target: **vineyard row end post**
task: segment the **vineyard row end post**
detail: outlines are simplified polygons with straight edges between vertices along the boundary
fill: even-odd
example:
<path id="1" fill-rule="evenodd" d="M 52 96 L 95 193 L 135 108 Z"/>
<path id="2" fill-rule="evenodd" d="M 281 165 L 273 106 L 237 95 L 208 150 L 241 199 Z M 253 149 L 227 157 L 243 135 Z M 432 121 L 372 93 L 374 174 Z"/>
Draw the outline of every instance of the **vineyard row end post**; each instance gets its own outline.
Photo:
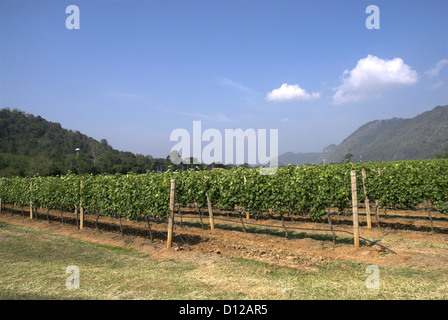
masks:
<path id="1" fill-rule="evenodd" d="M 83 183 L 84 182 L 80 181 L 80 202 L 79 206 L 80 218 L 80 224 L 79 228 L 82 229 L 83 229 L 84 223 L 84 211 L 82 203 L 82 199 L 81 195 L 82 193 Z"/>
<path id="2" fill-rule="evenodd" d="M 207 201 L 208 209 L 209 213 L 210 225 L 211 230 L 214 230 L 214 219 L 212 206 L 211 201 L 207 193 Z"/>
<path id="3" fill-rule="evenodd" d="M 174 210 L 175 196 L 176 180 L 172 178 L 171 182 L 170 193 L 170 203 L 169 207 L 170 213 L 169 211 L 168 226 L 167 247 L 167 249 L 171 248 L 172 246 L 173 231 L 174 219 Z"/>
<path id="4" fill-rule="evenodd" d="M 32 195 L 32 188 L 33 184 L 34 183 L 30 182 L 30 207 L 29 205 L 30 213 L 30 219 L 33 219 L 33 210 Z"/>
<path id="5" fill-rule="evenodd" d="M 363 188 L 365 199 L 366 214 L 367 224 L 367 228 L 370 229 L 371 229 L 371 225 L 370 206 L 370 202 L 368 196 L 367 198 L 366 181 L 366 170 L 364 169 L 362 169 L 362 174 Z"/>
<path id="6" fill-rule="evenodd" d="M 351 174 L 351 181 L 352 201 L 353 220 L 354 234 L 354 245 L 355 247 L 359 247 L 359 228 L 358 209 L 357 190 L 356 175 L 356 171 L 352 169 Z"/>

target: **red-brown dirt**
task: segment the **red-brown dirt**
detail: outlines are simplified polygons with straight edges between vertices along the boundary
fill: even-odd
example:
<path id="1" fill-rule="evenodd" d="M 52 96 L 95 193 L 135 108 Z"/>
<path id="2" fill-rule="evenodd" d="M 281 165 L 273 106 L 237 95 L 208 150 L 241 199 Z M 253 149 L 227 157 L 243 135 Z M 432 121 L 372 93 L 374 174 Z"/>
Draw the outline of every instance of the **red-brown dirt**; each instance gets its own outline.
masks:
<path id="1" fill-rule="evenodd" d="M 281 221 L 275 215 L 268 219 L 242 218 L 247 232 L 242 231 L 241 221 L 237 215 L 215 214 L 215 229 L 210 231 L 208 214 L 203 216 L 203 228 L 197 214 L 193 215 L 190 210 L 183 210 L 182 219 L 176 214 L 173 246 L 169 251 L 166 247 L 167 223 L 151 221 L 151 228 L 154 239 L 150 240 L 146 221 L 129 221 L 122 218 L 123 234 L 121 234 L 118 219 L 100 216 L 98 223 L 98 230 L 95 226 L 96 215 L 86 215 L 83 230 L 78 229 L 75 213 L 63 212 L 64 225 L 62 225 L 59 211 L 51 211 L 47 222 L 46 210 L 40 210 L 34 219 L 29 219 L 29 211 L 25 210 L 24 216 L 19 209 L 11 214 L 9 206 L 0 216 L 0 222 L 22 225 L 92 242 L 130 248 L 146 253 L 157 260 L 172 259 L 201 261 L 205 259 L 211 259 L 231 257 L 243 257 L 258 260 L 274 265 L 293 267 L 311 271 L 317 266 L 333 261 L 351 261 L 381 266 L 402 267 L 421 269 L 446 268 L 448 264 L 448 216 L 433 211 L 433 231 L 425 210 L 413 211 L 393 210 L 387 212 L 387 217 L 381 212 L 379 216 L 379 227 L 376 222 L 376 217 L 372 216 L 373 228 L 367 229 L 363 208 L 360 212 L 360 236 L 368 241 L 361 240 L 361 247 L 355 248 L 353 244 L 353 233 L 352 217 L 334 216 L 332 220 L 336 233 L 336 245 L 333 244 L 331 232 L 319 230 L 329 230 L 329 225 L 325 222 L 313 222 L 307 217 L 285 217 L 285 226 L 288 232 L 287 239 Z M 250 223 L 266 225 L 265 228 L 251 226 Z"/>

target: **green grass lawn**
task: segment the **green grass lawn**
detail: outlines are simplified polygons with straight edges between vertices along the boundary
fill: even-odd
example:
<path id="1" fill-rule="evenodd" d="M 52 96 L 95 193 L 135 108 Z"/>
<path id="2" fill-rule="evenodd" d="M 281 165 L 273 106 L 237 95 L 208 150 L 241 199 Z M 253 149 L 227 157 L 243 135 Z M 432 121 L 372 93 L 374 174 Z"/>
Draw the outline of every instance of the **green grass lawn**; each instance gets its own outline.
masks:
<path id="1" fill-rule="evenodd" d="M 226 299 L 234 300 L 249 299 L 448 299 L 448 269 L 428 271 L 380 267 L 380 289 L 370 289 L 366 288 L 366 280 L 370 275 L 365 273 L 367 265 L 349 262 L 336 262 L 316 267 L 316 271 L 307 272 L 291 268 L 273 266 L 253 260 L 237 258 L 233 259 L 199 260 L 190 262 L 170 260 L 157 261 L 150 256 L 137 251 L 118 247 L 99 245 L 39 230 L 4 223 L 0 223 L 0 299 L 97 299 L 101 300 L 122 299 L 205 299 L 209 300 Z M 67 289 L 65 280 L 71 275 L 66 273 L 66 267 L 75 264 L 79 269 L 79 289 Z"/>

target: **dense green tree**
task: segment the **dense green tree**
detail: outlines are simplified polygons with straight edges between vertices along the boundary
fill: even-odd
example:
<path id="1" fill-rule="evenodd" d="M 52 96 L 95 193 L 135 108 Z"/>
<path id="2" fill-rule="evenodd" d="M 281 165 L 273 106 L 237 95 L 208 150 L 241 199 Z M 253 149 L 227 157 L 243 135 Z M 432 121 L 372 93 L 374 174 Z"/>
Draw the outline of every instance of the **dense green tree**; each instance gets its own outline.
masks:
<path id="1" fill-rule="evenodd" d="M 350 163 L 353 156 L 353 154 L 351 153 L 347 153 L 344 157 L 342 161 L 348 163 L 349 161 Z"/>
<path id="2" fill-rule="evenodd" d="M 12 176 L 16 175 L 27 176 L 39 175 L 43 176 L 64 174 L 70 172 L 83 174 L 88 173 L 94 174 L 103 173 L 144 173 L 152 171 L 166 171 L 171 163 L 170 159 L 155 159 L 148 155 L 136 155 L 130 152 L 124 152 L 113 149 L 104 138 L 98 141 L 79 132 L 62 128 L 60 124 L 47 121 L 41 117 L 32 115 L 16 109 L 5 108 L 0 110 L 0 165 L 0 176 Z"/>
<path id="3" fill-rule="evenodd" d="M 434 156 L 437 158 L 448 158 L 448 146 L 447 146 L 442 153 L 439 153 Z"/>

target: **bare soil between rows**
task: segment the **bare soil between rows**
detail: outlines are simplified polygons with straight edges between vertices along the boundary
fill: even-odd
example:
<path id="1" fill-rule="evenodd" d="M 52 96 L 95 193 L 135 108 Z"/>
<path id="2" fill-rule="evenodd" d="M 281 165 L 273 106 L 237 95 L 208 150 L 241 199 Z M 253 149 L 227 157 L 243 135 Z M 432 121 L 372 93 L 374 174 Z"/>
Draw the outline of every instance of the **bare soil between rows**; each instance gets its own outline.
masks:
<path id="1" fill-rule="evenodd" d="M 353 227 L 351 217 L 335 216 L 332 220 L 336 233 L 336 244 L 333 243 L 332 234 L 328 224 L 324 222 L 314 222 L 307 217 L 294 216 L 285 218 L 284 224 L 286 231 L 282 226 L 281 220 L 274 216 L 264 219 L 244 218 L 240 220 L 236 214 L 215 214 L 215 230 L 210 230 L 208 215 L 203 215 L 203 225 L 197 214 L 193 215 L 190 210 L 183 210 L 182 218 L 177 213 L 175 220 L 173 247 L 166 249 L 167 223 L 150 221 L 153 239 L 151 240 L 146 221 L 129 221 L 122 218 L 122 233 L 117 219 L 101 216 L 95 225 L 96 215 L 85 215 L 84 229 L 79 229 L 75 213 L 63 212 L 63 225 L 59 210 L 50 210 L 48 218 L 45 210 L 39 210 L 34 219 L 30 219 L 27 207 L 23 215 L 21 210 L 11 211 L 8 206 L 0 216 L 0 222 L 30 227 L 99 244 L 130 248 L 147 254 L 157 260 L 171 259 L 185 261 L 204 262 L 239 257 L 257 260 L 276 266 L 286 266 L 312 272 L 319 266 L 325 265 L 332 261 L 340 261 L 343 268 L 343 261 L 347 261 L 384 266 L 417 269 L 448 269 L 448 217 L 438 213 L 433 213 L 433 229 L 424 211 L 388 211 L 386 216 L 379 214 L 379 225 L 372 216 L 373 228 L 367 229 L 365 218 L 360 210 L 360 225 L 361 247 L 355 248 L 353 244 Z M 244 222 L 245 233 L 240 221 Z"/>

